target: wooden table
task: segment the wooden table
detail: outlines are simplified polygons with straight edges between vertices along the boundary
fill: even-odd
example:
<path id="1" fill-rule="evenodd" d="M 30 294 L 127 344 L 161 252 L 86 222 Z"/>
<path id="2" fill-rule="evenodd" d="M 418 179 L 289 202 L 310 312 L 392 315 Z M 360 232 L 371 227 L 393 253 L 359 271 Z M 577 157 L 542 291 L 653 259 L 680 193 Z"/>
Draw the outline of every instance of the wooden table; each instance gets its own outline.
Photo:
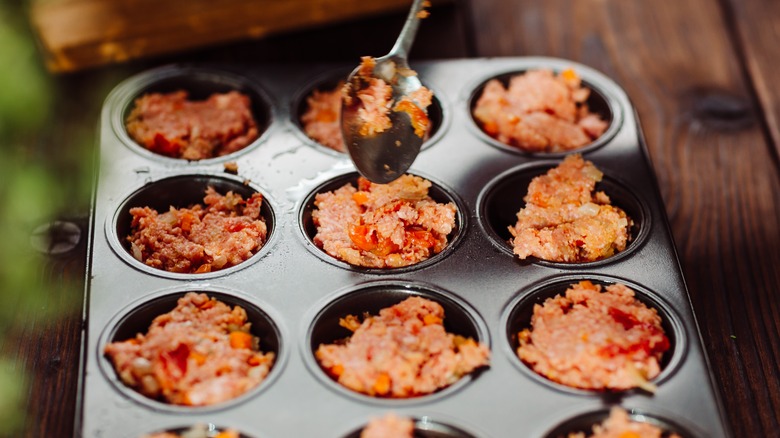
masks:
<path id="1" fill-rule="evenodd" d="M 436 59 L 461 57 L 544 55 L 571 59 L 601 70 L 625 88 L 639 112 L 707 353 L 735 437 L 780 437 L 780 191 L 780 88 L 773 85 L 780 55 L 780 2 L 773 0 L 695 0 L 677 1 L 611 0 L 464 0 L 436 7 L 421 28 L 412 59 Z M 55 119 L 40 145 L 41 156 L 63 163 L 66 172 L 74 167 L 68 148 L 93 136 L 104 96 L 118 81 L 135 72 L 172 61 L 209 61 L 242 63 L 352 61 L 365 54 L 380 55 L 388 51 L 403 20 L 403 13 L 262 40 L 224 46 L 55 78 L 57 103 Z M 77 399 L 79 349 L 82 324 L 79 306 L 51 323 L 29 326 L 1 347 L 35 376 L 30 387 L 26 437 L 59 437 L 72 435 Z M 83 279 L 87 252 L 84 240 L 75 250 L 52 259 L 44 277 L 55 280 L 48 307 L 83 300 Z M 80 205 L 67 215 L 79 225 L 87 226 L 88 205 Z M 76 288 L 65 288 L 68 279 L 76 282 Z M 20 311 L 20 322 L 28 316 Z"/>

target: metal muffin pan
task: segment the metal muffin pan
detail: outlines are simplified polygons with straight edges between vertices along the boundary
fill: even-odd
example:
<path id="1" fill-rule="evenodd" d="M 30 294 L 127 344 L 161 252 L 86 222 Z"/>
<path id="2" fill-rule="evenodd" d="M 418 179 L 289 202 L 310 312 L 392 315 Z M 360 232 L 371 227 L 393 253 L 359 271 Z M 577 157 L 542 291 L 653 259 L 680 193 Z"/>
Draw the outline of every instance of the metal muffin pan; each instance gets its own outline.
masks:
<path id="1" fill-rule="evenodd" d="M 77 434 L 87 437 L 136 437 L 152 431 L 173 430 L 197 423 L 215 424 L 252 437 L 353 437 L 372 418 L 391 412 L 416 419 L 418 436 L 547 437 L 588 428 L 615 404 L 625 407 L 640 421 L 656 421 L 688 437 L 730 437 L 708 364 L 635 111 L 624 91 L 608 77 L 586 66 L 562 59 L 514 57 L 423 62 L 413 65 L 424 82 L 435 91 L 441 111 L 439 126 L 409 171 L 433 181 L 432 197 L 457 203 L 457 227 L 445 252 L 415 267 L 379 271 L 355 267 L 332 259 L 312 242 L 311 210 L 314 194 L 356 180 L 357 174 L 348 156 L 315 144 L 299 128 L 300 105 L 312 88 L 348 70 L 353 66 L 329 64 L 170 66 L 144 72 L 119 84 L 105 101 L 100 124 L 100 170 L 94 197 L 85 315 L 86 325 Z M 531 178 L 558 163 L 565 154 L 530 154 L 505 148 L 483 134 L 470 113 L 481 86 L 491 78 L 543 67 L 559 71 L 572 66 L 594 92 L 591 104 L 612 122 L 605 136 L 579 151 L 606 175 L 599 187 L 635 220 L 631 243 L 625 252 L 596 263 L 569 264 L 516 260 L 505 240 Z M 249 306 L 263 345 L 277 349 L 278 356 L 267 380 L 256 389 L 232 401 L 204 408 L 170 407 L 124 388 L 102 353 L 105 343 L 135 331 L 189 290 L 209 293 L 227 302 Z M 584 278 L 602 283 L 625 282 L 662 315 L 672 346 L 664 360 L 655 395 L 637 390 L 601 393 L 561 387 L 533 373 L 515 356 L 513 342 L 531 303 Z M 317 344 L 344 336 L 332 322 L 344 313 L 374 312 L 411 294 L 433 297 L 447 308 L 447 329 L 485 341 L 491 348 L 491 366 L 432 395 L 403 400 L 374 399 L 339 387 L 317 364 L 312 354 Z M 207 274 L 172 274 L 150 269 L 131 258 L 125 243 L 127 210 L 138 203 L 184 205 L 194 202 L 208 183 L 264 194 L 263 214 L 269 227 L 268 241 L 258 254 L 238 266 Z M 224 91 L 225 85 L 250 93 L 263 135 L 242 151 L 223 157 L 193 162 L 158 156 L 137 146 L 124 130 L 124 120 L 134 99 L 149 90 L 195 89 Z M 231 161 L 238 163 L 238 176 L 226 174 L 224 164 Z"/>

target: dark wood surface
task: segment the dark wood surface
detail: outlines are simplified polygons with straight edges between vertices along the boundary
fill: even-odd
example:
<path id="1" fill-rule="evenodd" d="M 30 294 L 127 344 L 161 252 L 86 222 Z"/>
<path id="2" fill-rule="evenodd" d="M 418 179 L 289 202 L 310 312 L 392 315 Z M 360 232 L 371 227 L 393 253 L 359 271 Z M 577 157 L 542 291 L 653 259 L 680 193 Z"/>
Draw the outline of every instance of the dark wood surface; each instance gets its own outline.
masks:
<path id="1" fill-rule="evenodd" d="M 649 2 L 644 0 L 465 0 L 434 8 L 431 16 L 422 26 L 411 58 L 434 59 L 480 56 L 544 55 L 572 59 L 603 71 L 626 89 L 639 113 L 711 367 L 734 437 L 780 437 L 780 192 L 780 92 L 774 83 L 780 58 L 780 3 L 773 0 L 696 0 Z M 39 155 L 62 163 L 63 173 L 89 170 L 70 159 L 68 149 L 93 134 L 104 95 L 120 80 L 137 71 L 173 61 L 210 61 L 243 63 L 349 61 L 366 54 L 379 55 L 388 51 L 404 18 L 402 13 L 266 39 L 205 49 L 56 78 L 57 105 L 50 132 L 42 134 Z M 55 320 L 14 332 L 0 349 L 31 372 L 26 435 L 32 437 L 72 436 L 77 400 L 81 308 L 71 305 L 72 310 Z M 83 300 L 83 279 L 87 250 L 84 242 L 70 253 L 52 259 L 44 277 L 52 281 L 50 307 Z M 83 226 L 89 213 L 86 204 L 67 213 Z"/>

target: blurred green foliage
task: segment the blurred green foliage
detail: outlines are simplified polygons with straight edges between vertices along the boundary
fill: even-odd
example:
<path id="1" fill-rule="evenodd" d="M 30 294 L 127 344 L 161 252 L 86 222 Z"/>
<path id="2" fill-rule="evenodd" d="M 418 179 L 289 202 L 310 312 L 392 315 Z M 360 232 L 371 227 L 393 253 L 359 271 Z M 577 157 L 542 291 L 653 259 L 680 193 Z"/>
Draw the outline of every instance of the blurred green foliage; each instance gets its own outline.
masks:
<path id="1" fill-rule="evenodd" d="M 19 332 L 35 326 L 40 320 L 55 321 L 55 313 L 63 310 L 51 304 L 46 283 L 43 279 L 44 255 L 33 250 L 30 244 L 31 233 L 34 228 L 54 218 L 63 206 L 63 183 L 57 180 L 48 165 L 36 155 L 36 148 L 51 116 L 52 106 L 52 79 L 43 67 L 24 14 L 24 3 L 19 1 L 0 0 L 0 285 L 0 296 L 3 300 L 0 310 L 0 344 L 5 352 L 12 352 Z M 0 422 L 3 426 L 3 436 L 12 436 L 24 427 L 27 386 L 29 379 L 24 373 L 25 361 L 12 355 L 5 357 L 0 354 Z"/>

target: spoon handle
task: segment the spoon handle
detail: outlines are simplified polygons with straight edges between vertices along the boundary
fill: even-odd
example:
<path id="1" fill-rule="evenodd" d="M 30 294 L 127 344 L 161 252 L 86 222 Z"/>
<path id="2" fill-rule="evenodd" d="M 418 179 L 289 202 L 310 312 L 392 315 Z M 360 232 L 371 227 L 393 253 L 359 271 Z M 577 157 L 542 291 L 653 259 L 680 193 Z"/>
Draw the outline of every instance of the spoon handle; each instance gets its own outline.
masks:
<path id="1" fill-rule="evenodd" d="M 416 35 L 420 20 L 419 13 L 423 8 L 422 4 L 426 0 L 414 0 L 408 16 L 400 33 L 392 49 L 386 57 L 391 57 L 400 58 L 406 60 Z"/>

